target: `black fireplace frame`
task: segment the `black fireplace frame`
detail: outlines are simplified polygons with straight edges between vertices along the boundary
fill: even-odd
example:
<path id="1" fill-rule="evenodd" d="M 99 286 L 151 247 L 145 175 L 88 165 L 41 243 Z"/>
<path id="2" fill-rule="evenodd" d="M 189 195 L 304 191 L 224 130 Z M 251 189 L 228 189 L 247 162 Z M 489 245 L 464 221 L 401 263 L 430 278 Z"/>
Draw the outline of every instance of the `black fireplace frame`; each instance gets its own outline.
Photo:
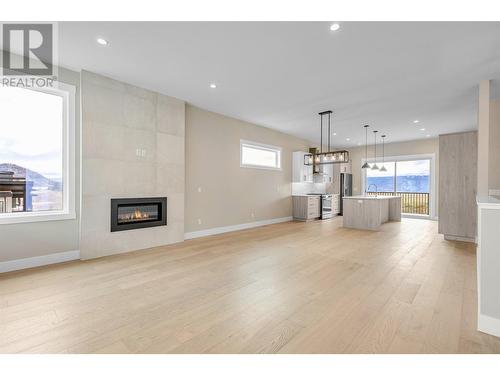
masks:
<path id="1" fill-rule="evenodd" d="M 123 198 L 111 199 L 111 232 L 137 229 L 167 225 L 167 197 L 153 197 L 151 198 Z M 122 205 L 145 205 L 157 204 L 161 207 L 158 212 L 158 220 L 142 222 L 138 222 L 123 224 L 118 224 L 118 207 Z"/>

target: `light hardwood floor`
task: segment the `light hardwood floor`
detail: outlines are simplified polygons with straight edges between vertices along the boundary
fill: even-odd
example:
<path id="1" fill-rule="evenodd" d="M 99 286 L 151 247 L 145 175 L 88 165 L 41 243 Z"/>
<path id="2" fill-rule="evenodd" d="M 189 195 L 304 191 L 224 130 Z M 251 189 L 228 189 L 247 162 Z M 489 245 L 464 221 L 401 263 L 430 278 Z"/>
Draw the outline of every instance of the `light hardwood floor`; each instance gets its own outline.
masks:
<path id="1" fill-rule="evenodd" d="M 331 220 L 306 223 L 292 222 L 187 241 L 181 244 L 83 262 L 76 262 L 0 275 L 0 353 L 24 352 L 37 353 L 500 353 L 500 339 L 476 331 L 476 284 L 474 245 L 445 241 L 437 233 L 437 222 L 413 219 L 385 224 L 379 233 L 341 228 L 341 217 Z"/>

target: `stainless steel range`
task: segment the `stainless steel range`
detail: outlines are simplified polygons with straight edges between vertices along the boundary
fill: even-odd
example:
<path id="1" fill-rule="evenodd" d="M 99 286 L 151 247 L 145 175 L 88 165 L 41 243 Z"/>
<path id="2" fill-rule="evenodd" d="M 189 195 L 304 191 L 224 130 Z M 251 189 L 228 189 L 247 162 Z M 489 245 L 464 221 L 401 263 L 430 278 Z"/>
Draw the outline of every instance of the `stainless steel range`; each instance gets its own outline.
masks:
<path id="1" fill-rule="evenodd" d="M 321 196 L 321 201 L 320 210 L 321 214 L 320 218 L 322 219 L 326 219 L 334 217 L 333 212 L 333 199 L 332 194 L 311 193 L 307 195 L 317 195 Z"/>

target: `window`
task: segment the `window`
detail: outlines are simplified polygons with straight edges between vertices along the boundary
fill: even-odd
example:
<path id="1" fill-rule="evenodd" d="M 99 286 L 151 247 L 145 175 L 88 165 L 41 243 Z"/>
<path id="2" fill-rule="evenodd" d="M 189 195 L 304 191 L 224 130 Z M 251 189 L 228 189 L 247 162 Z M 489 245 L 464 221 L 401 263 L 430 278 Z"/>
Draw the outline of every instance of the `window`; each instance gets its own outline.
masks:
<path id="1" fill-rule="evenodd" d="M 393 192 L 430 193 L 430 159 L 422 160 L 394 161 L 376 164 L 380 167 L 385 166 L 386 170 L 385 172 L 378 170 L 367 169 L 366 174 L 366 192 Z"/>
<path id="2" fill-rule="evenodd" d="M 434 156 L 424 158 L 416 156 L 406 156 L 392 157 L 386 158 L 386 163 L 377 163 L 379 170 L 366 169 L 364 173 L 364 189 L 368 194 L 391 195 L 396 195 L 401 197 L 402 203 L 402 212 L 406 214 L 433 215 L 433 199 L 432 194 L 433 190 L 432 183 L 433 179 L 432 174 Z M 381 166 L 385 167 L 386 171 L 380 171 Z M 368 161 L 372 166 L 374 161 Z"/>
<path id="3" fill-rule="evenodd" d="M 387 171 L 374 170 L 368 169 L 366 173 L 366 191 L 369 192 L 394 192 L 395 180 L 395 162 L 386 162 L 384 163 L 377 163 L 380 169 L 384 165 Z"/>
<path id="4" fill-rule="evenodd" d="M 430 160 L 425 160 L 398 161 L 396 166 L 397 174 L 397 180 L 396 191 L 401 192 L 426 193 L 430 193 Z"/>
<path id="5" fill-rule="evenodd" d="M 67 90 L 51 89 L 41 91 L 14 87 L 0 87 L 0 223 L 5 223 L 57 219 L 61 219 L 63 215 L 74 218 L 74 168 L 68 168 L 74 165 L 74 118 L 70 121 L 74 113 L 74 88 L 60 83 Z"/>
<path id="6" fill-rule="evenodd" d="M 281 148 L 274 146 L 267 145 L 241 140 L 240 143 L 240 166 L 245 167 L 269 169 L 281 169 Z"/>

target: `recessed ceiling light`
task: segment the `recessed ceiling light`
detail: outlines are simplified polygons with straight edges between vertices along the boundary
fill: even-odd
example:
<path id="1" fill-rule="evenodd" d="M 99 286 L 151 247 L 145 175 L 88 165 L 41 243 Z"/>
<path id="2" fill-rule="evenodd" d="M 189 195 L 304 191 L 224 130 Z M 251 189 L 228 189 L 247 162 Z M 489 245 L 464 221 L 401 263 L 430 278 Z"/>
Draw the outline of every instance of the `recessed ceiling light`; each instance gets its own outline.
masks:
<path id="1" fill-rule="evenodd" d="M 214 83 L 211 83 L 210 86 L 210 88 L 214 89 L 218 86 Z"/>
<path id="2" fill-rule="evenodd" d="M 350 138 L 346 138 L 346 141 L 350 141 Z"/>
<path id="3" fill-rule="evenodd" d="M 432 135 L 428 134 L 427 133 L 426 137 L 430 137 Z"/>
<path id="4" fill-rule="evenodd" d="M 419 120 L 414 120 L 413 123 L 416 124 L 420 122 Z"/>
<path id="5" fill-rule="evenodd" d="M 330 30 L 333 31 L 338 31 L 340 28 L 340 24 L 336 23 L 334 23 L 330 26 Z"/>
<path id="6" fill-rule="evenodd" d="M 335 132 L 334 131 L 333 136 L 336 136 L 338 134 Z"/>
<path id="7" fill-rule="evenodd" d="M 424 128 L 419 129 L 422 131 L 423 131 L 427 130 Z"/>
<path id="8" fill-rule="evenodd" d="M 101 38 L 97 38 L 97 43 L 104 46 L 106 46 L 110 43 L 105 39 Z"/>

